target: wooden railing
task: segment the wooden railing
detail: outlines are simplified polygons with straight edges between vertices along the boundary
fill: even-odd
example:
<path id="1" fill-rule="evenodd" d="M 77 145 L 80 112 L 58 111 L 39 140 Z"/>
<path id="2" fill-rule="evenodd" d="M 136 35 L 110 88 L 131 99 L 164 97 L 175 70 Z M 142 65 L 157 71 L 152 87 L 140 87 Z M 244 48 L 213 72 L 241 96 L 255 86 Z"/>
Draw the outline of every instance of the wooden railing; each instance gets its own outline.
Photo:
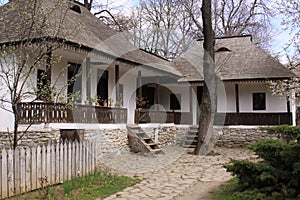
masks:
<path id="1" fill-rule="evenodd" d="M 217 113 L 215 117 L 215 124 L 218 125 L 276 125 L 287 124 L 292 125 L 292 113 Z M 151 111 L 147 109 L 140 109 L 142 110 L 137 109 L 135 112 L 135 123 L 164 123 L 187 124 L 192 124 L 192 114 L 187 112 L 176 112 L 169 111 L 165 112 L 161 111 Z"/>
<path id="2" fill-rule="evenodd" d="M 220 125 L 276 125 L 287 124 L 291 125 L 292 123 L 292 114 L 290 113 L 217 113 L 215 120 L 215 124 Z"/>
<path id="3" fill-rule="evenodd" d="M 20 124 L 26 124 L 33 123 L 31 124 L 44 123 L 101 123 L 105 124 L 112 123 L 127 123 L 127 109 L 125 108 L 112 107 L 94 106 L 74 104 L 75 105 L 69 105 L 56 103 L 32 102 L 30 103 L 18 103 L 18 111 L 20 115 Z"/>
<path id="4" fill-rule="evenodd" d="M 147 109 L 136 109 L 135 112 L 135 122 L 136 124 L 141 123 L 165 123 L 184 124 L 192 124 L 192 114 L 188 112 L 172 111 L 155 111 Z"/>

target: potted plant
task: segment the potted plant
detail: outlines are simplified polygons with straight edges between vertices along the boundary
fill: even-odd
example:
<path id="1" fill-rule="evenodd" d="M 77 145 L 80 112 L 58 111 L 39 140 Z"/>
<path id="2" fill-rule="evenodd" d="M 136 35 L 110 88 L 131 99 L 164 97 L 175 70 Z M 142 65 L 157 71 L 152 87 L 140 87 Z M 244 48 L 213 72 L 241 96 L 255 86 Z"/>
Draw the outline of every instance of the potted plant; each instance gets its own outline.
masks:
<path id="1" fill-rule="evenodd" d="M 91 98 L 92 103 L 95 107 L 95 105 L 99 105 L 99 101 L 98 103 L 99 98 L 96 94 L 95 96 Z"/>
<path id="2" fill-rule="evenodd" d="M 106 107 L 108 106 L 106 98 L 103 102 L 103 106 Z"/>
<path id="3" fill-rule="evenodd" d="M 108 100 L 109 104 L 109 108 L 110 106 L 111 108 L 114 101 L 114 99 L 113 98 L 109 98 Z"/>

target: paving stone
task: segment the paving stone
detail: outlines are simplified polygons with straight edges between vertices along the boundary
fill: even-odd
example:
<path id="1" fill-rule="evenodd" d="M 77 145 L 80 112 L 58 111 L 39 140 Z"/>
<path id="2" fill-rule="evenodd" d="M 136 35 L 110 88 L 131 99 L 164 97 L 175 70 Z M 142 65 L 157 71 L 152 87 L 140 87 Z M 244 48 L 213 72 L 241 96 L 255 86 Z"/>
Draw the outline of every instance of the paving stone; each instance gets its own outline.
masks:
<path id="1" fill-rule="evenodd" d="M 106 198 L 107 200 L 122 199 L 128 199 L 132 200 L 139 199 L 155 199 L 170 200 L 181 194 L 186 190 L 197 183 L 205 184 L 211 181 L 228 181 L 232 175 L 223 168 L 223 164 L 229 162 L 231 158 L 236 159 L 245 159 L 254 158 L 253 154 L 244 149 L 232 149 L 216 148 L 215 152 L 218 152 L 222 155 L 214 156 L 196 156 L 189 154 L 184 154 L 187 152 L 180 147 L 170 146 L 163 149 L 166 153 L 153 158 L 146 157 L 142 155 L 138 155 L 127 152 L 122 152 L 121 156 L 103 155 L 102 159 L 108 161 L 105 165 L 124 175 L 137 175 L 141 178 L 146 179 L 134 186 L 127 188 L 121 192 L 118 193 L 119 196 L 113 195 L 110 197 Z M 120 163 L 122 163 L 121 168 Z"/>

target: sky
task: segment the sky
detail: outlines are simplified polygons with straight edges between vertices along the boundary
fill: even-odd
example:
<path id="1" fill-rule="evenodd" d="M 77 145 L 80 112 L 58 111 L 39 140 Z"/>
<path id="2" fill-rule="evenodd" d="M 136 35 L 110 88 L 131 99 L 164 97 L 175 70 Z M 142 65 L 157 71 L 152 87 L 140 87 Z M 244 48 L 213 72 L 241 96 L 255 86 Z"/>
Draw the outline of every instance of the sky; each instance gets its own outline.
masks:
<path id="1" fill-rule="evenodd" d="M 271 22 L 273 26 L 274 30 L 274 36 L 272 42 L 271 40 L 271 45 L 270 50 L 274 57 L 278 55 L 281 61 L 281 62 L 286 63 L 284 48 L 290 39 L 291 37 L 290 30 L 282 30 L 281 21 L 284 16 L 280 15 L 276 15 L 275 17 L 271 18 Z M 108 9 L 114 8 L 118 8 L 122 7 L 123 8 L 123 12 L 128 12 L 129 13 L 132 8 L 138 5 L 139 0 L 94 0 L 94 2 L 98 2 L 100 4 L 105 5 L 105 4 L 109 5 Z M 4 3 L 8 1 L 9 0 L 0 0 L 0 5 Z M 82 0 L 78 0 L 82 2 L 84 1 Z"/>

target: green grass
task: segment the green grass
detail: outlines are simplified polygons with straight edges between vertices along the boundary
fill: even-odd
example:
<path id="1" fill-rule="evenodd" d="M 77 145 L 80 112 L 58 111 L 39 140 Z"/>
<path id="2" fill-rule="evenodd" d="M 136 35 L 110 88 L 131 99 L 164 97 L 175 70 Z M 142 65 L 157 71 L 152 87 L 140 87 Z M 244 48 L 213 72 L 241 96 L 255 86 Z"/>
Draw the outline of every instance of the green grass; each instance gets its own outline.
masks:
<path id="1" fill-rule="evenodd" d="M 72 199 L 78 200 L 85 199 L 92 199 L 100 197 L 104 198 L 109 196 L 137 183 L 141 181 L 138 179 L 134 179 L 124 176 L 118 176 L 114 174 L 104 172 L 104 173 L 96 172 L 92 175 L 80 178 L 76 178 L 72 180 L 63 183 L 62 186 L 65 196 L 69 196 Z"/>
<path id="2" fill-rule="evenodd" d="M 101 172 L 97 171 L 91 175 L 83 177 L 78 177 L 59 185 L 54 186 L 50 186 L 49 189 L 48 196 L 45 192 L 45 190 L 40 189 L 36 191 L 10 198 L 13 199 L 19 200 L 36 199 L 45 199 L 46 195 L 48 199 L 55 200 L 83 200 L 81 199 L 87 200 L 99 198 L 105 198 L 126 188 L 136 184 L 140 182 L 141 180 L 137 178 L 132 178 L 124 176 L 119 176 L 115 174 L 105 172 Z"/>
<path id="3" fill-rule="evenodd" d="M 226 183 L 222 185 L 218 188 L 212 191 L 211 194 L 211 200 L 234 200 L 237 198 L 233 197 L 233 193 L 237 191 L 238 185 L 238 180 L 237 178 L 233 178 Z"/>

